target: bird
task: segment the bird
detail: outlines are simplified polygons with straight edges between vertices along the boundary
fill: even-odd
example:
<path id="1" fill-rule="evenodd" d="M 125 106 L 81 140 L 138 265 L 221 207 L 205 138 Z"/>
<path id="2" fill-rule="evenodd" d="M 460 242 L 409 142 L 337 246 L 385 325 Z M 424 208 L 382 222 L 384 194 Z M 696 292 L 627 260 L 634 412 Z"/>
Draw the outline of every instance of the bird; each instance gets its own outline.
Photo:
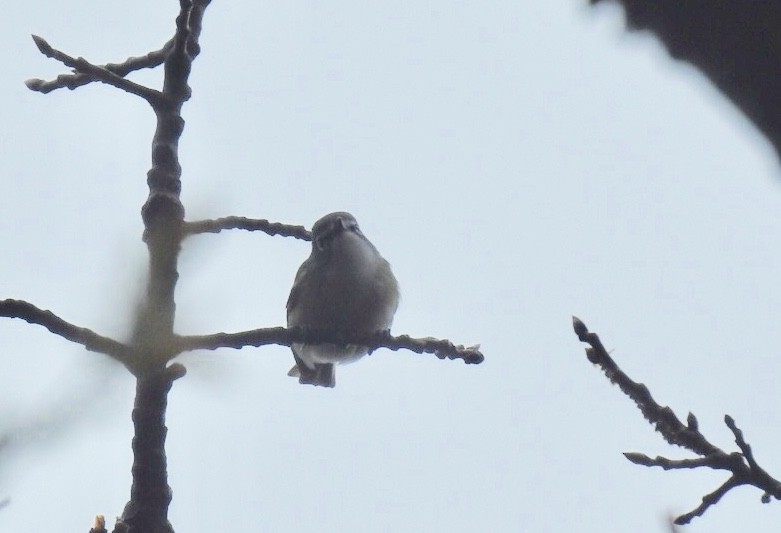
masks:
<path id="1" fill-rule="evenodd" d="M 334 333 L 339 336 L 368 335 L 381 331 L 389 331 L 400 300 L 399 286 L 389 264 L 362 232 L 354 216 L 346 212 L 333 212 L 316 221 L 312 228 L 312 248 L 310 256 L 303 262 L 298 270 L 286 305 L 288 328 L 299 327 L 306 329 Z M 299 383 L 333 388 L 335 384 L 335 364 L 354 362 L 368 352 L 368 347 L 357 345 L 313 344 L 293 343 L 291 347 L 296 364 L 287 375 L 299 378 Z"/>

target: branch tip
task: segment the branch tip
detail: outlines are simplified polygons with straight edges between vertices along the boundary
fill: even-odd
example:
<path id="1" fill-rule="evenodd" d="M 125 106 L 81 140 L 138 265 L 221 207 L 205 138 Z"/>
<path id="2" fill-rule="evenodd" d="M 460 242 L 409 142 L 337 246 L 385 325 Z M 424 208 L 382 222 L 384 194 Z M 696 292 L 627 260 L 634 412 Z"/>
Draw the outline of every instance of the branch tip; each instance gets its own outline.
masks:
<path id="1" fill-rule="evenodd" d="M 53 49 L 46 40 L 39 36 L 34 34 L 31 35 L 31 36 L 36 46 L 40 52 L 48 57 L 53 54 Z"/>
<path id="2" fill-rule="evenodd" d="M 698 431 L 698 427 L 699 427 L 697 418 L 696 417 L 693 413 L 689 412 L 687 418 L 687 426 L 689 430 L 694 431 Z"/>
<path id="3" fill-rule="evenodd" d="M 656 402 L 646 386 L 633 380 L 619 368 L 607 352 L 597 334 L 588 331 L 580 320 L 573 316 L 573 326 L 581 341 L 587 344 L 586 351 L 590 361 L 597 364 L 612 383 L 618 385 L 622 392 L 635 402 L 645 418 L 663 437 L 668 443 L 682 447 L 698 455 L 697 458 L 674 460 L 658 456 L 653 459 L 641 453 L 630 452 L 623 455 L 631 462 L 643 466 L 658 466 L 665 470 L 707 468 L 730 472 L 731 476 L 716 490 L 702 497 L 702 503 L 691 511 L 678 517 L 673 521 L 677 525 L 689 524 L 695 517 L 701 516 L 733 488 L 744 485 L 751 485 L 763 491 L 762 502 L 768 502 L 772 496 L 781 500 L 781 483 L 760 467 L 755 459 L 750 445 L 746 442 L 743 434 L 730 415 L 724 415 L 724 421 L 735 437 L 735 442 L 740 451 L 728 453 L 710 443 L 699 430 L 699 424 L 695 415 L 689 411 L 685 425 L 680 421 L 670 407 L 662 406 Z"/>
<path id="4" fill-rule="evenodd" d="M 576 334 L 579 338 L 587 334 L 588 330 L 586 326 L 581 319 L 573 315 L 572 318 L 573 328 Z"/>
<path id="5" fill-rule="evenodd" d="M 24 83 L 28 89 L 35 91 L 40 90 L 41 86 L 45 83 L 44 80 L 36 78 L 30 78 L 32 79 L 25 80 Z"/>
<path id="6" fill-rule="evenodd" d="M 635 464 L 646 466 L 651 466 L 652 461 L 650 457 L 644 454 L 635 452 L 624 452 L 623 454 L 626 459 Z"/>

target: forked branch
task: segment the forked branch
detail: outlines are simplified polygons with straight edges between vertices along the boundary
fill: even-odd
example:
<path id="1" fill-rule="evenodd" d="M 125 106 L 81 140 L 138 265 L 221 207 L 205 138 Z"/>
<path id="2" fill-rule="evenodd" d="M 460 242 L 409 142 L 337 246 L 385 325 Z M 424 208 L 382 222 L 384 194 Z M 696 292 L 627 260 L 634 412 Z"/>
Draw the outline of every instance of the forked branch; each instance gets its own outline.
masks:
<path id="1" fill-rule="evenodd" d="M 750 446 L 746 442 L 741 431 L 729 415 L 725 415 L 725 423 L 732 432 L 740 452 L 728 453 L 710 443 L 699 430 L 696 417 L 690 413 L 684 425 L 669 407 L 658 405 L 645 385 L 635 382 L 621 370 L 605 349 L 597 334 L 591 332 L 579 318 L 573 316 L 573 327 L 580 341 L 590 344 L 586 351 L 589 361 L 599 366 L 611 382 L 617 385 L 628 397 L 634 401 L 646 419 L 651 423 L 667 442 L 688 449 L 701 457 L 693 459 L 674 460 L 663 457 L 652 458 L 644 454 L 632 452 L 624 454 L 627 459 L 636 464 L 649 467 L 657 466 L 667 470 L 705 468 L 728 471 L 732 474 L 722 485 L 712 492 L 703 496 L 701 504 L 691 511 L 676 518 L 674 523 L 680 525 L 689 523 L 695 516 L 700 516 L 733 488 L 744 485 L 751 485 L 763 491 L 762 502 L 767 504 L 771 498 L 781 499 L 781 484 L 757 464 Z"/>
<path id="2" fill-rule="evenodd" d="M 98 81 L 115 87 L 144 99 L 154 107 L 159 106 L 164 98 L 161 92 L 136 83 L 129 80 L 103 66 L 93 64 L 81 57 L 75 58 L 54 48 L 43 38 L 33 35 L 33 39 L 40 52 L 46 56 L 56 60 L 73 69 L 76 77 L 80 75 L 81 86 L 91 81 Z M 29 89 L 45 93 L 57 88 L 51 84 L 39 79 L 29 79 L 25 83 Z M 73 81 L 73 78 L 64 78 L 63 82 Z M 76 88 L 76 84 L 68 88 Z"/>
<path id="3" fill-rule="evenodd" d="M 136 57 L 130 57 L 120 63 L 109 63 L 99 66 L 123 79 L 134 71 L 160 66 L 164 61 L 174 40 L 169 40 L 161 49 Z M 60 89 L 65 88 L 72 90 L 96 81 L 90 74 L 78 73 L 58 75 L 56 79 L 48 81 L 37 79 L 29 79 L 25 83 L 29 89 L 45 94 Z"/>

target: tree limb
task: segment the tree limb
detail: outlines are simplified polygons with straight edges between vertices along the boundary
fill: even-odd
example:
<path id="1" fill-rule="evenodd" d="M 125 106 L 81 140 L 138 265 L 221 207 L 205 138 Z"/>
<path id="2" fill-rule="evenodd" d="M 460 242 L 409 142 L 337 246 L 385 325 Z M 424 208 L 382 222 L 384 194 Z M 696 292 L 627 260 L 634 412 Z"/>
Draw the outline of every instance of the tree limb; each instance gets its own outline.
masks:
<path id="1" fill-rule="evenodd" d="M 719 488 L 703 497 L 702 502 L 697 508 L 676 518 L 674 522 L 679 525 L 688 524 L 695 516 L 700 516 L 711 506 L 718 502 L 729 490 L 742 485 L 750 485 L 763 490 L 762 502 L 767 503 L 772 498 L 781 499 L 781 484 L 757 464 L 750 447 L 745 441 L 742 433 L 729 415 L 725 415 L 725 423 L 734 434 L 736 443 L 741 452 L 727 453 L 710 443 L 699 430 L 696 418 L 689 413 L 687 425 L 681 423 L 670 408 L 660 406 L 653 398 L 645 385 L 632 381 L 617 365 L 607 352 L 597 334 L 591 333 L 580 319 L 573 317 L 573 326 L 579 340 L 590 345 L 586 350 L 589 361 L 599 366 L 612 383 L 617 384 L 623 393 L 632 399 L 646 418 L 668 443 L 683 447 L 699 455 L 698 459 L 674 460 L 662 457 L 651 458 L 643 454 L 632 452 L 624 454 L 627 459 L 635 464 L 651 467 L 657 466 L 667 470 L 705 468 L 730 471 L 732 475 Z"/>
<path id="2" fill-rule="evenodd" d="M 21 319 L 31 324 L 41 325 L 53 333 L 75 343 L 83 345 L 87 350 L 108 355 L 124 364 L 128 363 L 131 351 L 129 347 L 111 338 L 102 336 L 89 329 L 77 326 L 64 320 L 48 310 L 43 310 L 28 302 L 22 300 L 6 299 L 0 301 L 0 316 L 4 317 Z"/>
<path id="3" fill-rule="evenodd" d="M 162 64 L 172 45 L 173 40 L 169 40 L 162 48 L 138 57 L 130 57 L 121 63 L 109 63 L 99 66 L 122 78 L 137 70 L 148 68 L 154 68 Z M 65 88 L 72 90 L 96 81 L 91 75 L 80 73 L 60 75 L 54 80 L 47 81 L 39 79 L 29 79 L 25 83 L 29 89 L 45 94 L 60 89 Z"/>
<path id="4" fill-rule="evenodd" d="M 183 228 L 183 233 L 185 236 L 205 233 L 218 233 L 224 230 L 237 229 L 248 231 L 261 231 L 273 236 L 293 237 L 299 239 L 307 241 L 311 241 L 311 232 L 307 230 L 304 226 L 296 226 L 273 222 L 263 219 L 252 219 L 244 217 L 231 216 L 223 218 L 185 222 Z"/>
<path id="5" fill-rule="evenodd" d="M 131 94 L 141 97 L 153 106 L 160 105 L 163 98 L 162 93 L 131 81 L 118 75 L 105 67 L 95 65 L 80 57 L 75 58 L 54 48 L 45 40 L 33 34 L 33 39 L 40 52 L 46 56 L 54 59 L 74 69 L 75 73 L 88 76 L 94 81 L 98 81 L 113 86 Z M 38 79 L 32 79 L 25 82 L 29 89 L 41 92 L 49 92 L 42 89 L 47 87 L 46 82 Z"/>
<path id="6" fill-rule="evenodd" d="M 326 332 L 293 328 L 274 327 L 234 333 L 222 333 L 198 336 L 177 336 L 176 343 L 178 352 L 190 351 L 199 349 L 214 350 L 220 348 L 240 349 L 249 346 L 257 347 L 272 344 L 287 346 L 297 342 L 313 344 L 322 343 L 330 343 L 340 345 L 350 344 L 368 346 L 371 352 L 379 348 L 385 348 L 395 351 L 404 349 L 419 353 L 431 353 L 441 359 L 461 359 L 467 364 L 478 364 L 483 362 L 484 356 L 479 350 L 479 345 L 468 347 L 456 345 L 449 341 L 430 337 L 418 339 L 405 335 L 395 337 L 386 332 L 380 332 L 370 335 L 348 337 L 336 335 L 331 332 Z"/>

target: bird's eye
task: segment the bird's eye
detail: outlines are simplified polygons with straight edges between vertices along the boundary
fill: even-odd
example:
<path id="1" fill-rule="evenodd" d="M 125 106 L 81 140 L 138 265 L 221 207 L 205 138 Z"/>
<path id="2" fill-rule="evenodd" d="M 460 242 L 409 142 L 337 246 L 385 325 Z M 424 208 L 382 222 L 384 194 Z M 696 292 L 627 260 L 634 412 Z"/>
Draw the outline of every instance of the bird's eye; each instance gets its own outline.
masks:
<path id="1" fill-rule="evenodd" d="M 315 243 L 317 247 L 320 251 L 325 249 L 327 245 L 327 241 L 329 240 L 327 235 L 321 235 L 315 239 Z"/>

